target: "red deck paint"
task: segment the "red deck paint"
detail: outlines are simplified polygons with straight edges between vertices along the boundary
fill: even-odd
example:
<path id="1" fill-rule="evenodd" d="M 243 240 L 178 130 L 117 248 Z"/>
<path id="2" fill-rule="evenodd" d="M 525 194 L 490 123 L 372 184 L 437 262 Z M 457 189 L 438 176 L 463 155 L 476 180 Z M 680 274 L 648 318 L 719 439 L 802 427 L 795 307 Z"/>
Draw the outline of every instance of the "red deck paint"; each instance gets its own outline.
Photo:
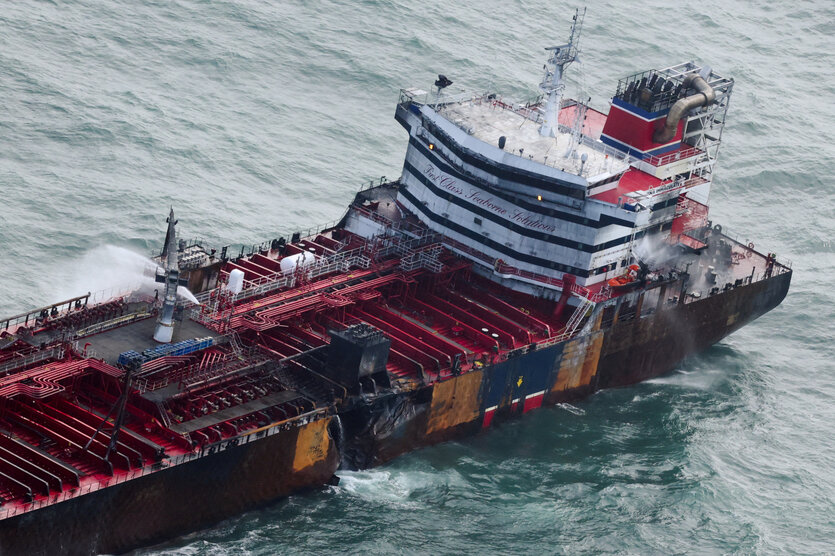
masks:
<path id="1" fill-rule="evenodd" d="M 646 191 L 662 185 L 662 180 L 644 172 L 631 167 L 623 175 L 618 182 L 617 187 L 591 196 L 591 198 L 614 204 L 618 204 L 618 199 L 622 197 L 624 201 L 629 201 L 627 194 L 639 191 Z"/>

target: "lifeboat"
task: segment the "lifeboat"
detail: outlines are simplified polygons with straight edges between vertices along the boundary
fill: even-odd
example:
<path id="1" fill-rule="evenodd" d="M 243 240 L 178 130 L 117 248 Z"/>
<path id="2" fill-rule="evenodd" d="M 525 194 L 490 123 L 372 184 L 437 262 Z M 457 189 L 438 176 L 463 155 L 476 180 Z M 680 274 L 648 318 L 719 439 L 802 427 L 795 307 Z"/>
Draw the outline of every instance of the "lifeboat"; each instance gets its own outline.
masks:
<path id="1" fill-rule="evenodd" d="M 640 269 L 639 265 L 635 264 L 629 266 L 626 272 L 622 275 L 608 280 L 607 284 L 615 290 L 627 290 L 636 287 L 641 284 L 641 280 L 639 280 L 638 276 Z"/>

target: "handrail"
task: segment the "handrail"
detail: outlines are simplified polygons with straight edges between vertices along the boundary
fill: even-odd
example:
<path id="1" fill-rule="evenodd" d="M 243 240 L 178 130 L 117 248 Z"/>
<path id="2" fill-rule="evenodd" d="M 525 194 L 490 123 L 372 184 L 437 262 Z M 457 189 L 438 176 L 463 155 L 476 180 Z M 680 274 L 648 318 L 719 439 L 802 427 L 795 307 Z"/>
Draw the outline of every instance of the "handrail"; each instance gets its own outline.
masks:
<path id="1" fill-rule="evenodd" d="M 65 314 L 73 310 L 76 303 L 81 304 L 82 300 L 84 306 L 88 305 L 91 295 L 90 291 L 87 294 L 75 297 L 12 316 L 0 319 L 0 324 L 2 328 L 7 330 L 13 326 L 12 331 L 16 329 L 15 325 L 24 324 L 28 324 L 30 319 L 34 322 L 44 312 L 50 319 Z"/>
<path id="2" fill-rule="evenodd" d="M 46 349 L 35 346 L 26 350 L 27 354 L 22 357 L 15 357 L 11 358 L 0 365 L 0 374 L 7 374 L 9 371 L 30 365 L 37 362 L 52 358 L 57 360 L 63 358 L 65 352 L 62 346 L 58 346 Z"/>
<path id="3" fill-rule="evenodd" d="M 642 158 L 642 160 L 656 167 L 665 165 L 677 161 L 689 158 L 705 152 L 695 147 L 691 147 L 689 148 L 660 155 L 647 155 Z"/>
<path id="4" fill-rule="evenodd" d="M 550 285 L 560 289 L 564 287 L 563 281 L 559 279 L 516 268 L 499 259 L 493 258 L 485 253 L 444 235 L 432 232 L 436 237 L 436 241 L 454 250 L 465 253 L 477 259 L 488 266 L 492 267 L 497 274 L 512 275 Z M 605 288 L 595 294 L 589 289 L 574 283 L 571 288 L 572 293 L 596 303 L 611 298 L 611 291 Z M 394 229 L 399 229 L 399 225 L 377 213 L 354 204 L 354 208 L 365 215 Z"/>
<path id="5" fill-rule="evenodd" d="M 550 285 L 560 289 L 564 288 L 563 280 L 514 267 L 499 259 L 492 258 L 488 255 L 469 246 L 445 236 L 440 236 L 440 242 L 458 251 L 462 251 L 475 257 L 493 267 L 495 274 L 519 277 Z M 609 298 L 611 293 L 607 290 L 603 289 L 594 294 L 590 289 L 575 283 L 571 285 L 570 290 L 573 294 L 596 303 Z"/>

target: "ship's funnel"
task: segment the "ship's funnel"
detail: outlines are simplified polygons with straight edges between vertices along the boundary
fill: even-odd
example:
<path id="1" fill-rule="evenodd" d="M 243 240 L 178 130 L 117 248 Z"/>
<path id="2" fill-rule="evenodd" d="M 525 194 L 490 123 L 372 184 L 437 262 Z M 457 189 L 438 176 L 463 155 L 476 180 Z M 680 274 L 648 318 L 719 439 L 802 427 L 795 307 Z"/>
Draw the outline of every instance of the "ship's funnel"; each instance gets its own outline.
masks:
<path id="1" fill-rule="evenodd" d="M 707 106 L 715 100 L 715 93 L 713 89 L 704 78 L 697 74 L 691 74 L 684 78 L 682 85 L 685 89 L 692 88 L 697 91 L 695 94 L 678 100 L 670 109 L 666 118 L 664 126 L 658 129 L 653 136 L 653 142 L 659 144 L 668 142 L 675 137 L 679 122 L 689 110 L 702 106 Z"/>
<path id="2" fill-rule="evenodd" d="M 165 245 L 162 252 L 163 256 L 162 262 L 165 266 L 165 273 L 163 281 L 165 285 L 163 304 L 154 334 L 154 340 L 161 343 L 167 343 L 172 340 L 174 329 L 174 315 L 177 297 L 177 289 L 180 282 L 179 274 L 175 227 L 177 222 L 174 217 L 173 207 L 167 220 L 168 226 Z"/>

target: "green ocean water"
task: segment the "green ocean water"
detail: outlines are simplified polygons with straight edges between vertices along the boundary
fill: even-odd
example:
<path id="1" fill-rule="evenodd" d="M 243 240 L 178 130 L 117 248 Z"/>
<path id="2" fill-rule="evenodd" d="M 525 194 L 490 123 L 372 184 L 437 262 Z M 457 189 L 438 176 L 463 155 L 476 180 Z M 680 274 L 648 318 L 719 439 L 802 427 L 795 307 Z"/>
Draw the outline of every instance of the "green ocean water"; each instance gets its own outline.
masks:
<path id="1" fill-rule="evenodd" d="M 835 274 L 835 148 L 830 137 L 835 126 L 835 3 L 823 1 L 753 3 L 734 0 L 678 4 L 651 0 L 642 3 L 590 2 L 583 32 L 581 63 L 570 67 L 568 94 L 592 98 L 592 105 L 604 110 L 620 76 L 694 59 L 736 80 L 711 200 L 711 218 L 761 248 L 791 260 L 795 272 L 790 293 L 781 306 L 664 377 L 630 388 L 601 392 L 576 405 L 541 410 L 470 440 L 423 450 L 371 471 L 340 473 L 342 482 L 141 552 L 145 554 L 486 553 L 748 554 L 835 553 L 835 295 L 832 288 Z M 0 247 L 4 251 L 2 315 L 107 286 L 115 260 L 103 246 L 114 245 L 145 253 L 161 244 L 168 207 L 174 205 L 184 237 L 200 237 L 214 245 L 250 244 L 339 218 L 360 184 L 400 174 L 407 135 L 392 118 L 399 87 L 429 87 L 439 72 L 454 80 L 453 89 L 494 90 L 523 99 L 535 95 L 547 45 L 564 43 L 574 6 L 565 3 L 397 1 L 321 2 L 110 0 L 24 1 L 0 2 Z"/>

